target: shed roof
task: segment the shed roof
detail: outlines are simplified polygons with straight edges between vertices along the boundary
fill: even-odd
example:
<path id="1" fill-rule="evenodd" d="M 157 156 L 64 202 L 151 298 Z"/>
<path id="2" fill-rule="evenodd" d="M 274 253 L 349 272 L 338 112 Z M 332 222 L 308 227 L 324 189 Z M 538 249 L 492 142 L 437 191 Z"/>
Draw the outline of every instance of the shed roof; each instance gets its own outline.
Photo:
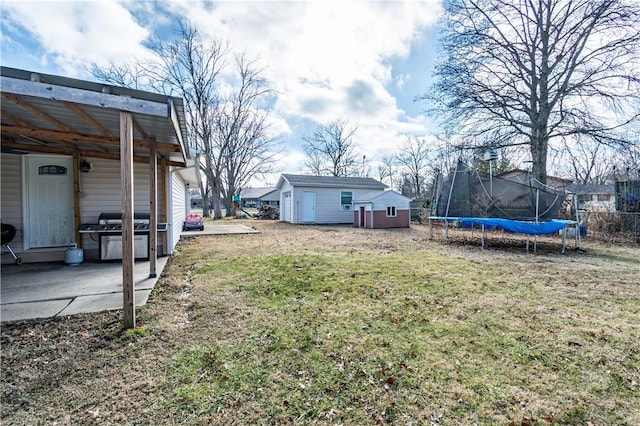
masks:
<path id="1" fill-rule="evenodd" d="M 391 190 L 381 191 L 369 192 L 357 197 L 354 201 L 354 203 L 363 203 L 370 202 L 374 201 L 379 198 L 385 196 L 385 197 L 390 196 L 397 199 L 401 199 L 408 202 L 411 201 L 411 198 L 405 196 L 395 191 Z"/>
<path id="2" fill-rule="evenodd" d="M 242 199 L 256 199 L 261 198 L 277 190 L 277 187 L 258 187 L 256 188 L 246 188 L 241 191 L 241 195 Z"/>
<path id="3" fill-rule="evenodd" d="M 575 194 L 607 194 L 611 195 L 615 194 L 615 184 L 596 185 L 576 184 L 571 184 L 567 186 L 567 192 Z"/>
<path id="4" fill-rule="evenodd" d="M 186 149 L 187 135 L 183 101 L 179 98 L 83 80 L 39 73 L 1 66 L 0 73 L 2 152 L 38 152 L 71 155 L 76 153 L 86 157 L 120 159 L 120 111 L 129 112 L 133 115 L 134 131 L 134 161 L 147 162 L 150 154 L 151 143 L 155 143 L 157 151 L 161 157 L 167 159 L 171 165 L 184 166 L 189 155 Z"/>
<path id="5" fill-rule="evenodd" d="M 325 176 L 302 175 L 288 174 L 282 174 L 278 182 L 278 188 L 283 184 L 283 179 L 293 186 L 331 187 L 352 188 L 384 189 L 388 186 L 372 178 L 358 177 L 347 177 Z"/>

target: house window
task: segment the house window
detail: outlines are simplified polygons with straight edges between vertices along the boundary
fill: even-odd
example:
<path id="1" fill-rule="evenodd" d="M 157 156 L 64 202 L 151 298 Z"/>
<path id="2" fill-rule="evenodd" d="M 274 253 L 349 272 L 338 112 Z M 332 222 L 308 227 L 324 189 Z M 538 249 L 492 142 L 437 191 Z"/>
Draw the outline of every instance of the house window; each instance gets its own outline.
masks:
<path id="1" fill-rule="evenodd" d="M 597 194 L 597 200 L 603 202 L 609 201 L 610 197 L 609 194 Z"/>
<path id="2" fill-rule="evenodd" d="M 342 210 L 351 210 L 352 204 L 352 191 L 341 191 L 341 206 Z"/>
<path id="3" fill-rule="evenodd" d="M 62 166 L 54 165 L 44 165 L 38 167 L 38 175 L 66 175 L 67 173 L 67 168 Z"/>
<path id="4" fill-rule="evenodd" d="M 386 216 L 389 217 L 395 217 L 397 216 L 396 211 L 396 206 L 387 206 L 386 209 Z"/>

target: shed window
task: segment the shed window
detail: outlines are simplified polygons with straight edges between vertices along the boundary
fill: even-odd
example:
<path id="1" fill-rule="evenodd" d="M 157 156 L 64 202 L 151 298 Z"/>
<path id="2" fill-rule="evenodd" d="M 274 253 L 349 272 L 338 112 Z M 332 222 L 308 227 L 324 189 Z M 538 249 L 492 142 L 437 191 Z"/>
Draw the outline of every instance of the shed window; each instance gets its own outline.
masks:
<path id="1" fill-rule="evenodd" d="M 342 210 L 349 210 L 351 209 L 352 201 L 352 191 L 341 191 L 341 206 Z"/>
<path id="2" fill-rule="evenodd" d="M 396 206 L 387 206 L 386 209 L 386 216 L 389 217 L 396 217 Z"/>

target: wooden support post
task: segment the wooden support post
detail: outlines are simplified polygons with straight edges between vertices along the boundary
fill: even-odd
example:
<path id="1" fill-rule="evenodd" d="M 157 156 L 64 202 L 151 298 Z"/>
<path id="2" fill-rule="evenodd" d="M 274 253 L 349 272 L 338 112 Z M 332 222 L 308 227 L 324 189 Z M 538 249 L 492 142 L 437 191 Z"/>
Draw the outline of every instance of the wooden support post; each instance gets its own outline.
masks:
<path id="1" fill-rule="evenodd" d="M 79 231 L 80 226 L 81 222 L 81 217 L 79 195 L 80 191 L 79 176 L 80 172 L 79 168 L 80 162 L 79 154 L 76 152 L 73 156 L 73 186 L 74 218 L 74 227 L 75 231 L 74 235 L 74 239 L 77 247 L 82 247 L 81 235 Z"/>
<path id="2" fill-rule="evenodd" d="M 121 184 L 122 224 L 122 259 L 123 281 L 123 307 L 124 325 L 125 329 L 135 328 L 135 299 L 134 276 L 134 243 L 133 220 L 134 192 L 133 169 L 133 118 L 131 113 L 120 111 L 120 150 Z"/>
<path id="3" fill-rule="evenodd" d="M 149 241 L 149 257 L 150 265 L 149 278 L 157 278 L 157 225 L 158 221 L 157 194 L 158 187 L 157 182 L 157 152 L 155 140 L 151 140 L 150 143 L 150 214 Z"/>
<path id="4" fill-rule="evenodd" d="M 161 167 L 160 171 L 161 175 L 161 180 L 163 187 L 161 193 L 161 208 L 162 216 L 165 222 L 169 224 L 174 221 L 168 217 L 168 191 L 171 186 L 168 181 L 169 177 L 167 173 L 168 167 L 168 163 L 165 158 L 161 158 L 161 162 L 160 163 Z M 168 226 L 167 232 L 163 232 L 163 237 L 162 244 L 163 254 L 166 255 L 168 254 L 168 246 L 169 232 L 172 227 Z"/>

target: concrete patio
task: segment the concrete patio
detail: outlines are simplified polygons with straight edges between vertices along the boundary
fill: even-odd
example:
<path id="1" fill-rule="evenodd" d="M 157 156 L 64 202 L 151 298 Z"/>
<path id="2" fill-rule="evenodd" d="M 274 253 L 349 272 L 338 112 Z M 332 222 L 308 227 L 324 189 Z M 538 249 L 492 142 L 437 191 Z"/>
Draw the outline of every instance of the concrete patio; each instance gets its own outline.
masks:
<path id="1" fill-rule="evenodd" d="M 0 303 L 0 321 L 4 322 L 28 319 L 43 318 L 109 310 L 122 309 L 123 300 L 122 265 L 118 262 L 85 262 L 77 266 L 69 266 L 63 262 L 15 265 L 2 265 L 1 274 Z M 136 307 L 145 304 L 158 278 L 149 278 L 149 261 L 142 261 L 135 264 L 134 282 Z M 168 257 L 161 257 L 157 263 L 157 276 L 159 277 L 167 262 Z"/>
<path id="2" fill-rule="evenodd" d="M 2 264 L 0 271 L 0 321 L 4 322 L 61 316 L 121 309 L 123 304 L 122 267 L 121 262 L 100 262 L 86 261 L 77 266 L 70 266 L 62 262 L 12 264 Z M 165 267 L 169 257 L 160 257 L 157 262 L 157 278 L 149 278 L 149 261 L 139 261 L 135 262 L 134 281 L 136 306 L 144 305 Z M 225 225 L 206 224 L 204 231 L 182 232 L 181 237 L 195 237 L 209 235 L 242 234 L 260 233 L 254 229 L 241 224 Z"/>

